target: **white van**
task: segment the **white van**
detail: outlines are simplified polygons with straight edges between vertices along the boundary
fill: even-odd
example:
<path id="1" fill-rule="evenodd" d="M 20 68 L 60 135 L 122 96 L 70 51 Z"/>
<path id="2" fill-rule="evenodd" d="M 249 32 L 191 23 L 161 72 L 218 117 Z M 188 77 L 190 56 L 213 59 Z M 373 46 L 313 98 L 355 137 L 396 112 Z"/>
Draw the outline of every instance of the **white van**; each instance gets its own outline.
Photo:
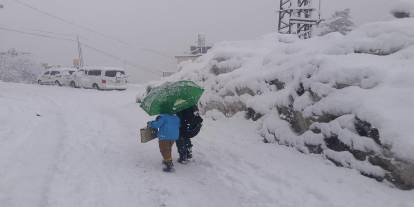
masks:
<path id="1" fill-rule="evenodd" d="M 127 78 L 126 74 L 124 70 L 119 68 L 101 67 L 85 67 L 80 69 L 72 75 L 72 79 L 70 85 L 73 87 L 92 88 L 100 90 L 123 90 L 127 89 Z"/>
<path id="2" fill-rule="evenodd" d="M 38 79 L 38 84 L 55 85 L 63 86 L 64 85 L 70 85 L 71 75 L 77 70 L 73 68 L 58 68 L 56 69 L 50 69 L 43 73 Z"/>

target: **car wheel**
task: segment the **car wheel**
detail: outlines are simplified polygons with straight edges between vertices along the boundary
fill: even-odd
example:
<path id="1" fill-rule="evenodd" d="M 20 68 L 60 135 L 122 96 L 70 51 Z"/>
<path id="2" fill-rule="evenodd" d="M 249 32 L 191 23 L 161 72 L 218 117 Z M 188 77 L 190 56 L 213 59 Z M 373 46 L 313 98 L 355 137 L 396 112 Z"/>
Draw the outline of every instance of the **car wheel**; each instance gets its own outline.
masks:
<path id="1" fill-rule="evenodd" d="M 55 81 L 55 84 L 58 86 L 62 86 L 62 85 L 59 81 Z"/>
<path id="2" fill-rule="evenodd" d="M 98 90 L 100 90 L 99 85 L 98 87 L 98 83 L 97 85 L 96 83 L 92 85 L 92 88 Z"/>

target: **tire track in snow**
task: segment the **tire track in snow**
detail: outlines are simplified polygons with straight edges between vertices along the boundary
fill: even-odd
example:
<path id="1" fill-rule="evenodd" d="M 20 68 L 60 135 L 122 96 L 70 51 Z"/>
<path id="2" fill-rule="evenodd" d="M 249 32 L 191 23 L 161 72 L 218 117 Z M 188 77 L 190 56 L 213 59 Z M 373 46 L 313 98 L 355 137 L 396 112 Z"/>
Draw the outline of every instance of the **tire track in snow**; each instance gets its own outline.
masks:
<path id="1" fill-rule="evenodd" d="M 69 125 L 71 137 L 64 146 L 63 153 L 63 157 L 58 165 L 59 173 L 55 175 L 50 194 L 49 204 L 52 206 L 115 206 L 118 202 L 147 204 L 153 206 L 155 203 L 144 195 L 145 190 L 142 176 L 146 172 L 137 172 L 135 163 L 137 152 L 135 148 L 136 140 L 136 133 L 132 140 L 130 139 L 133 132 L 130 127 L 134 122 L 121 122 L 112 114 L 117 114 L 117 106 L 107 102 L 102 103 L 99 99 L 106 94 L 99 92 L 95 94 L 88 94 L 93 96 L 84 103 L 81 97 L 74 106 L 66 107 L 67 114 L 71 114 L 79 105 L 83 106 L 83 110 L 69 118 L 71 125 Z M 91 120 L 80 120 L 84 117 Z"/>
<path id="2" fill-rule="evenodd" d="M 55 111 L 49 109 L 55 108 L 57 105 L 53 100 L 45 96 L 37 97 L 33 100 L 33 96 L 29 97 L 23 96 L 27 98 L 22 102 L 30 103 L 38 99 L 36 102 L 41 103 L 45 110 L 44 116 L 32 121 L 37 121 L 21 136 L 13 138 L 17 139 L 7 143 L 9 147 L 14 147 L 14 150 L 8 148 L 9 155 L 7 159 L 1 158 L 8 163 L 2 164 L 3 171 L 0 181 L 2 185 L 10 189 L 7 191 L 1 190 L 6 198 L 9 206 L 46 206 L 45 200 L 50 180 L 54 170 L 55 156 L 58 152 L 61 140 L 56 136 L 59 131 L 59 127 L 52 125 L 55 123 L 61 123 L 63 119 L 59 116 L 59 110 Z M 26 104 L 14 106 L 17 108 L 26 106 Z M 25 199 L 20 198 L 25 196 Z"/>
<path id="3" fill-rule="evenodd" d="M 82 179 L 83 173 L 89 171 L 94 170 L 93 165 L 89 165 L 90 169 L 82 168 L 83 172 L 77 171 L 75 164 L 72 160 L 87 161 L 87 159 L 81 160 L 80 156 L 88 156 L 80 152 L 93 152 L 95 147 L 93 144 L 93 139 L 98 141 L 102 132 L 96 130 L 96 125 L 91 125 L 89 119 L 90 114 L 83 114 L 86 110 L 79 112 L 78 109 L 87 106 L 88 103 L 80 102 L 78 101 L 68 106 L 68 100 L 63 99 L 60 96 L 61 107 L 64 111 L 63 118 L 71 125 L 67 125 L 66 133 L 66 137 L 70 137 L 70 139 L 66 139 L 59 151 L 57 162 L 55 164 L 56 173 L 53 176 L 50 182 L 49 187 L 45 194 L 45 203 L 50 206 L 62 206 L 67 205 L 63 202 L 66 200 L 71 202 L 66 202 L 70 205 L 73 201 L 75 204 L 71 206 L 80 206 L 83 199 L 86 200 L 88 195 L 77 197 L 73 194 L 69 194 L 63 195 L 60 191 L 79 187 L 77 182 L 73 183 L 67 183 Z M 91 182 L 100 175 L 95 173 L 93 177 L 89 177 Z M 102 203 L 97 202 L 92 206 L 102 206 Z M 83 189 L 79 189 L 78 193 L 82 194 Z M 83 183 L 86 189 L 88 183 Z M 105 183 L 105 179 L 99 179 L 104 183 Z M 99 191 L 99 187 L 95 190 Z M 82 137 L 79 135 L 83 133 Z M 67 180 L 71 178 L 73 180 Z M 93 155 L 92 153 L 89 156 Z"/>
<path id="4" fill-rule="evenodd" d="M 38 206 L 41 207 L 45 207 L 50 206 L 49 203 L 49 196 L 53 179 L 55 175 L 58 170 L 58 164 L 62 161 L 61 156 L 62 150 L 65 142 L 68 138 L 67 122 L 62 112 L 64 107 L 57 102 L 54 98 L 48 97 L 47 99 L 57 107 L 56 119 L 56 123 L 60 123 L 58 131 L 62 132 L 64 133 L 60 133 L 60 135 L 56 145 L 55 150 L 52 155 L 55 159 L 54 160 L 51 164 L 49 168 L 49 172 L 48 173 L 47 178 L 44 183 L 41 192 L 41 196 L 40 201 Z"/>

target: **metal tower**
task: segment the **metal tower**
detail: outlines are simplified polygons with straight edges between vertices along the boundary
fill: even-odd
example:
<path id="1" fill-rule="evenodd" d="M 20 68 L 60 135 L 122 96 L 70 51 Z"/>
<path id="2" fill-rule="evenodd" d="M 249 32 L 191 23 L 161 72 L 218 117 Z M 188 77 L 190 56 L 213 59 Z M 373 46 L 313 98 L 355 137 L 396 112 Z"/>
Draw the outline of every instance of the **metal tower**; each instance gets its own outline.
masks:
<path id="1" fill-rule="evenodd" d="M 190 49 L 190 53 L 194 55 L 201 55 L 207 53 L 208 50 L 211 49 L 211 46 L 207 46 L 206 42 L 206 38 L 205 35 L 199 34 L 198 33 L 197 44 L 196 46 L 191 46 Z"/>
<path id="2" fill-rule="evenodd" d="M 303 39 L 307 39 L 312 37 L 312 26 L 319 24 L 320 20 L 320 15 L 318 18 L 314 18 L 313 15 L 314 11 L 317 11 L 317 9 L 312 7 L 312 0 L 280 0 L 280 8 L 278 12 L 279 13 L 278 32 L 282 34 L 296 34 Z M 320 7 L 320 0 L 319 5 Z"/>

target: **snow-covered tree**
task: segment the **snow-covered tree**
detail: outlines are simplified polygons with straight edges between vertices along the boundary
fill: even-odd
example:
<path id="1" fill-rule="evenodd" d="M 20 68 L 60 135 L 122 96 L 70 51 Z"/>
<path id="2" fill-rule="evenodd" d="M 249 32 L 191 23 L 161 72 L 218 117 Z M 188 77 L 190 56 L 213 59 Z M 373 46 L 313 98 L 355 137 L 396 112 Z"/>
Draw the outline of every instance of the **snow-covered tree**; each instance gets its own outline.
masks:
<path id="1" fill-rule="evenodd" d="M 11 49 L 6 52 L 0 52 L 0 81 L 10 82 L 31 83 L 35 81 L 37 77 L 42 71 L 42 70 L 39 64 L 35 63 L 35 61 L 31 58 L 29 53 L 18 52 L 14 49 Z"/>
<path id="2" fill-rule="evenodd" d="M 346 9 L 341 11 L 336 11 L 330 18 L 323 22 L 317 27 L 316 32 L 317 35 L 320 36 L 326 35 L 326 34 L 334 32 L 338 32 L 344 35 L 352 31 L 355 25 L 351 19 L 351 15 L 350 14 L 351 10 L 350 9 Z"/>
<path id="3" fill-rule="evenodd" d="M 397 18 L 404 18 L 413 17 L 414 15 L 414 3 L 413 1 L 401 0 L 397 2 L 396 3 L 392 9 L 391 12 L 392 15 Z"/>

